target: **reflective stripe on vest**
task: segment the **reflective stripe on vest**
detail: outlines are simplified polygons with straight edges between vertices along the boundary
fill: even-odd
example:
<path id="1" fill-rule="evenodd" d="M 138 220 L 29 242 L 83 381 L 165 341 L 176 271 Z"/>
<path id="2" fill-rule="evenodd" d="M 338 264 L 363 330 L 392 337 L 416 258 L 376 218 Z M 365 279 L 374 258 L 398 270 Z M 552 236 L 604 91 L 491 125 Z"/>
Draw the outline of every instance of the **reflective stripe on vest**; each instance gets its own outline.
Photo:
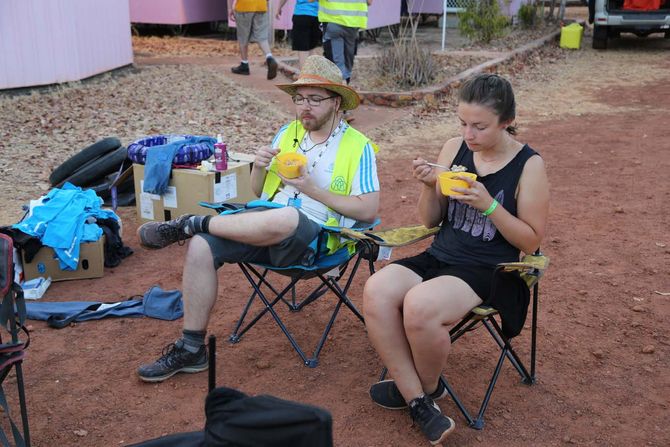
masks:
<path id="1" fill-rule="evenodd" d="M 344 26 L 354 28 L 367 28 L 368 12 L 367 0 L 341 0 L 337 1 L 319 0 L 319 7 L 318 18 L 319 22 L 326 22 L 335 23 Z"/>

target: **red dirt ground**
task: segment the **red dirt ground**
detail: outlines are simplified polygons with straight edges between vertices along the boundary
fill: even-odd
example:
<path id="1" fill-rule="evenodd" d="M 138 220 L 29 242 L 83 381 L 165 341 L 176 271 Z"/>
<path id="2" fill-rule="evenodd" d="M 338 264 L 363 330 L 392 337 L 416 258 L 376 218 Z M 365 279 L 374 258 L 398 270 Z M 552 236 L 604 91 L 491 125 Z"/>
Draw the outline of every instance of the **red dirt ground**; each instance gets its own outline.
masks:
<path id="1" fill-rule="evenodd" d="M 670 297 L 662 294 L 669 291 L 670 240 L 667 219 L 670 212 L 670 155 L 666 142 L 670 140 L 667 112 L 661 105 L 670 103 L 670 75 L 662 83 L 602 89 L 597 101 L 604 105 L 658 104 L 657 108 L 638 105 L 636 114 L 610 113 L 563 117 L 525 126 L 519 138 L 537 148 L 546 160 L 552 187 L 551 217 L 543 248 L 553 262 L 541 286 L 538 381 L 532 388 L 522 384 L 512 367 L 506 363 L 492 398 L 484 431 L 469 429 L 451 401 L 441 405 L 459 424 L 447 445 L 574 445 L 670 446 L 668 423 Z M 207 374 L 179 375 L 156 386 L 140 383 L 135 373 L 136 366 L 157 356 L 164 345 L 178 337 L 181 323 L 144 319 L 112 319 L 78 324 L 58 331 L 32 321 L 32 341 L 24 367 L 33 446 L 121 446 L 175 432 L 197 430 L 203 428 Z M 219 341 L 217 383 L 253 394 L 265 393 L 321 406 L 333 412 L 335 445 L 352 447 L 428 445 L 405 413 L 383 410 L 371 402 L 366 392 L 382 367 L 367 340 L 363 326 L 347 311 L 341 313 L 316 369 L 304 367 L 274 323 L 266 317 L 235 346 L 225 342 L 250 290 L 236 266 L 226 266 L 218 273 L 222 285 L 209 328 Z M 55 283 L 49 291 L 49 299 L 113 301 L 143 292 L 154 283 L 167 289 L 179 288 L 185 247 L 173 246 L 156 253 L 140 249 L 134 232 L 137 226 L 134 207 L 121 210 L 125 241 L 136 253 L 99 279 Z M 447 375 L 470 407 L 474 406 L 494 365 L 492 344 L 477 331 L 456 344 Z M 382 158 L 379 168 L 383 191 L 382 219 L 385 227 L 413 223 L 415 184 L 409 172 L 410 156 Z M 297 314 L 280 311 L 299 339 L 310 345 L 317 340 L 333 302 L 328 296 Z M 360 306 L 361 288 L 367 273 L 362 271 L 350 294 Z M 524 357 L 528 352 L 527 331 L 515 341 Z M 395 257 L 417 252 L 419 246 L 395 251 Z M 434 141 L 426 150 L 436 155 L 442 141 Z M 656 67 L 668 71 L 667 62 Z"/>

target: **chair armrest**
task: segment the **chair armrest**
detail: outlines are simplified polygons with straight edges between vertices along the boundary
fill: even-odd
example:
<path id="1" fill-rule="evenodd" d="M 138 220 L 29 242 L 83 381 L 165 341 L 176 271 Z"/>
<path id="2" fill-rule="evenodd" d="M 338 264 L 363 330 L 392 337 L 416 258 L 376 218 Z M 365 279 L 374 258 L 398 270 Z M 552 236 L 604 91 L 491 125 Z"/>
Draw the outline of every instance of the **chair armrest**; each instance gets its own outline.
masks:
<path id="1" fill-rule="evenodd" d="M 439 227 L 427 228 L 422 225 L 414 225 L 384 230 L 372 231 L 357 231 L 350 229 L 342 229 L 341 233 L 346 237 L 355 240 L 364 240 L 379 246 L 388 247 L 399 247 L 413 244 L 435 234 L 439 231 Z"/>
<path id="2" fill-rule="evenodd" d="M 549 258 L 541 254 L 525 255 L 520 262 L 499 263 L 497 267 L 501 270 L 507 272 L 512 272 L 517 271 L 523 280 L 525 281 L 529 288 L 533 287 L 539 280 L 549 265 Z"/>

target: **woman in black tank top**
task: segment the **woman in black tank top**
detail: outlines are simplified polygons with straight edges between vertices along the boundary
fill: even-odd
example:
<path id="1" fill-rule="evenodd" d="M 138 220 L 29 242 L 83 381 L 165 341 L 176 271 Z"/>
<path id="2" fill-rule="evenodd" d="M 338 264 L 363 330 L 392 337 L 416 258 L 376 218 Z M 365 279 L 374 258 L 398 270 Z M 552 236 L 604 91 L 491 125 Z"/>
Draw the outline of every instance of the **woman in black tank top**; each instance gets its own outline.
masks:
<path id="1" fill-rule="evenodd" d="M 504 330 L 509 336 L 515 336 L 523 325 L 528 301 L 528 288 L 517 280 L 505 285 L 505 296 L 517 297 L 517 302 L 506 300 L 506 306 L 491 300 L 489 294 L 494 267 L 499 263 L 519 260 L 520 252 L 533 253 L 539 246 L 545 230 L 549 198 L 548 184 L 543 160 L 532 148 L 515 140 L 515 103 L 513 91 L 508 81 L 496 75 L 480 74 L 466 81 L 459 92 L 458 116 L 461 126 L 461 136 L 446 142 L 436 162 L 443 166 L 459 165 L 477 176 L 476 180 L 460 177 L 468 187 L 454 188 L 448 197 L 441 192 L 437 176 L 445 169 L 432 167 L 422 157 L 413 161 L 413 175 L 419 181 L 421 190 L 418 205 L 420 221 L 427 227 L 442 226 L 429 249 L 417 256 L 397 261 L 380 270 L 367 281 L 364 292 L 364 314 L 369 337 L 393 379 L 375 383 L 369 391 L 374 402 L 386 408 L 397 409 L 409 406 L 412 417 L 432 443 L 441 443 L 454 428 L 454 421 L 442 414 L 433 401 L 448 395 L 438 380 L 446 364 L 450 345 L 449 328 L 463 318 L 471 309 L 485 301 L 490 302 L 500 311 Z"/>

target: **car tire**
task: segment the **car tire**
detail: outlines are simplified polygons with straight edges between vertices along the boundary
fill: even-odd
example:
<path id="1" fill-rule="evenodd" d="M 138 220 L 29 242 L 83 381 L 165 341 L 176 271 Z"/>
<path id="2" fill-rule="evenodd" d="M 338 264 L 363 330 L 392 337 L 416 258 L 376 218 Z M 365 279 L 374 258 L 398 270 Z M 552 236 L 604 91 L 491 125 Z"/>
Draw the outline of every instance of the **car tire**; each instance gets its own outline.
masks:
<path id="1" fill-rule="evenodd" d="M 107 137 L 83 149 L 68 159 L 52 171 L 49 180 L 52 186 L 62 183 L 64 179 L 72 175 L 74 172 L 83 167 L 88 163 L 120 147 L 121 143 L 118 138 L 112 137 Z"/>
<path id="2" fill-rule="evenodd" d="M 608 38 L 608 26 L 600 26 L 596 25 L 594 28 L 592 44 L 592 48 L 595 49 L 603 50 L 607 48 Z"/>
<path id="3" fill-rule="evenodd" d="M 67 181 L 77 186 L 83 186 L 97 182 L 116 170 L 123 164 L 127 157 L 127 148 L 121 146 L 112 152 L 105 155 L 73 173 L 73 174 L 60 182 L 59 187 Z"/>

